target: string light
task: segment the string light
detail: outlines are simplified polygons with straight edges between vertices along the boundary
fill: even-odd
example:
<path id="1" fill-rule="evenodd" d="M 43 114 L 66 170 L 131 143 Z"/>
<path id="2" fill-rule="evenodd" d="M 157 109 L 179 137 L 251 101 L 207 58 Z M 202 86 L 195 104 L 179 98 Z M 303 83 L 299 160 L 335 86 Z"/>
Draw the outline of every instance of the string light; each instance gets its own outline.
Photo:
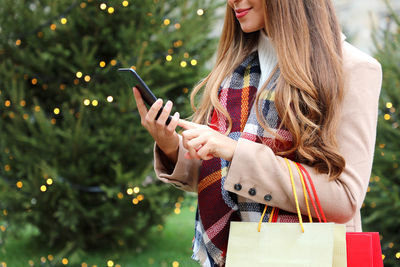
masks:
<path id="1" fill-rule="evenodd" d="M 52 185 L 53 184 L 53 180 L 50 178 L 49 177 L 46 181 L 46 182 L 48 185 Z"/>
<path id="2" fill-rule="evenodd" d="M 129 4 L 129 2 L 125 0 L 122 2 L 122 6 L 125 7 L 127 7 Z"/>
<path id="3" fill-rule="evenodd" d="M 170 20 L 168 19 L 164 19 L 163 24 L 166 26 L 170 24 Z"/>
<path id="4" fill-rule="evenodd" d="M 123 195 L 120 191 L 117 195 L 118 198 L 121 199 L 123 198 Z"/>
<path id="5" fill-rule="evenodd" d="M 56 124 L 56 119 L 54 118 L 51 119 L 51 124 L 54 125 Z"/>
<path id="6" fill-rule="evenodd" d="M 108 10 L 109 15 L 110 14 L 114 13 L 115 9 L 113 7 L 109 7 Z"/>
<path id="7" fill-rule="evenodd" d="M 114 100 L 112 96 L 108 96 L 107 98 L 107 102 L 109 102 L 110 103 L 114 101 L 112 100 Z"/>
<path id="8" fill-rule="evenodd" d="M 202 9 L 198 9 L 197 11 L 197 15 L 202 16 L 204 14 L 204 10 Z"/>
<path id="9" fill-rule="evenodd" d="M 179 267 L 179 262 L 178 261 L 174 261 L 172 264 L 173 267 Z"/>
<path id="10" fill-rule="evenodd" d="M 84 74 L 80 71 L 79 70 L 76 74 L 77 79 L 78 78 L 81 78 L 83 75 Z"/>
<path id="11" fill-rule="evenodd" d="M 181 213 L 181 210 L 179 208 L 175 208 L 174 211 L 175 215 L 176 213 L 177 215 Z"/>
<path id="12" fill-rule="evenodd" d="M 106 62 L 104 61 L 100 61 L 99 65 L 102 69 L 103 68 L 106 66 Z"/>
<path id="13" fill-rule="evenodd" d="M 56 29 L 56 24 L 51 24 L 50 27 L 51 30 L 55 31 Z"/>
<path id="14" fill-rule="evenodd" d="M 21 45 L 21 40 L 19 39 L 17 40 L 16 41 L 16 45 L 19 46 Z"/>
<path id="15" fill-rule="evenodd" d="M 134 194 L 133 193 L 133 189 L 132 188 L 128 188 L 127 190 L 127 194 L 130 195 Z"/>
<path id="16" fill-rule="evenodd" d="M 62 264 L 67 265 L 68 263 L 68 259 L 67 258 L 63 258 L 62 260 Z"/>
<path id="17" fill-rule="evenodd" d="M 108 260 L 107 262 L 107 266 L 109 267 L 113 267 L 114 266 L 114 262 L 112 260 Z"/>
<path id="18" fill-rule="evenodd" d="M 390 120 L 391 116 L 389 114 L 385 114 L 384 117 L 385 120 Z"/>
<path id="19" fill-rule="evenodd" d="M 110 63 L 113 67 L 114 66 L 117 64 L 117 60 L 114 59 L 110 61 Z"/>
<path id="20" fill-rule="evenodd" d="M 24 115 L 22 116 L 24 120 L 28 120 L 29 116 L 29 115 L 25 113 L 26 114 L 22 114 Z"/>
<path id="21" fill-rule="evenodd" d="M 6 230 L 5 226 L 1 225 L 3 226 L 0 226 L 0 230 L 3 232 L 7 231 Z"/>
<path id="22" fill-rule="evenodd" d="M 45 192 L 47 191 L 47 189 L 46 185 L 42 185 L 40 188 L 40 191 Z"/>
<path id="23" fill-rule="evenodd" d="M 177 202 L 176 204 L 175 202 L 175 207 L 177 208 L 181 208 L 181 203 Z"/>
<path id="24" fill-rule="evenodd" d="M 184 58 L 189 58 L 189 53 L 185 52 L 184 54 Z"/>
<path id="25" fill-rule="evenodd" d="M 173 57 L 171 55 L 167 55 L 166 58 L 166 60 L 170 62 L 170 60 L 171 62 Z"/>
<path id="26" fill-rule="evenodd" d="M 91 78 L 89 75 L 86 75 L 84 78 L 84 79 L 86 82 L 90 82 Z"/>
<path id="27" fill-rule="evenodd" d="M 185 61 L 181 61 L 180 64 L 181 67 L 184 68 L 187 66 L 187 62 Z"/>
<path id="28" fill-rule="evenodd" d="M 81 267 L 88 267 L 87 263 L 83 262 L 81 265 Z"/>
<path id="29" fill-rule="evenodd" d="M 137 194 L 140 192 L 140 188 L 139 187 L 135 187 L 133 190 L 134 193 Z"/>
<path id="30" fill-rule="evenodd" d="M 100 9 L 103 10 L 104 10 L 108 7 L 107 6 L 105 3 L 101 3 L 100 5 Z"/>
<path id="31" fill-rule="evenodd" d="M 64 84 L 60 84 L 60 90 L 65 90 L 66 89 L 66 85 Z"/>
<path id="32" fill-rule="evenodd" d="M 390 109 L 391 107 L 392 109 L 393 104 L 391 102 L 387 102 L 386 104 L 386 108 Z"/>
<path id="33" fill-rule="evenodd" d="M 197 64 L 197 60 L 196 59 L 192 59 L 191 61 L 191 65 L 194 66 L 198 65 Z"/>
<path id="34" fill-rule="evenodd" d="M 21 100 L 20 103 L 20 104 L 23 108 L 26 104 L 26 101 L 25 100 Z"/>
<path id="35" fill-rule="evenodd" d="M 39 81 L 35 78 L 34 77 L 31 81 L 32 85 L 36 85 L 38 82 Z"/>
<path id="36" fill-rule="evenodd" d="M 176 23 L 174 26 L 177 30 L 181 28 L 181 24 L 180 23 Z"/>
<path id="37" fill-rule="evenodd" d="M 60 114 L 60 109 L 58 108 L 54 108 L 53 113 L 54 111 L 55 116 L 56 115 Z"/>
<path id="38" fill-rule="evenodd" d="M 65 18 L 61 18 L 60 23 L 61 21 L 61 24 L 65 25 L 66 24 L 68 20 Z"/>
<path id="39" fill-rule="evenodd" d="M 23 183 L 20 181 L 19 180 L 16 184 L 16 185 L 20 190 L 23 186 Z"/>
<path id="40" fill-rule="evenodd" d="M 44 36 L 43 32 L 38 32 L 37 34 L 38 38 L 42 38 Z"/>
<path id="41" fill-rule="evenodd" d="M 396 258 L 399 259 L 400 259 L 400 252 L 397 252 L 396 254 Z"/>
<path id="42" fill-rule="evenodd" d="M 140 202 L 141 201 L 144 199 L 144 196 L 142 195 L 138 195 L 137 198 Z"/>
<path id="43" fill-rule="evenodd" d="M 41 257 L 41 262 L 44 263 L 46 262 L 46 258 L 45 257 Z"/>
<path id="44" fill-rule="evenodd" d="M 135 197 L 132 201 L 133 204 L 136 205 L 139 203 L 139 200 L 136 198 Z"/>
<path id="45" fill-rule="evenodd" d="M 30 266 L 33 266 L 34 264 L 35 263 L 31 260 L 28 261 L 28 262 Z"/>
<path id="46" fill-rule="evenodd" d="M 85 106 L 89 106 L 91 101 L 88 99 L 84 99 L 83 103 Z"/>
<path id="47" fill-rule="evenodd" d="M 84 2 L 83 1 L 80 5 L 80 7 L 83 8 L 81 9 L 86 8 L 87 4 Z"/>
<path id="48" fill-rule="evenodd" d="M 11 105 L 11 101 L 10 100 L 6 100 L 4 105 L 6 106 L 4 107 L 10 107 Z"/>
<path id="49" fill-rule="evenodd" d="M 54 256 L 50 254 L 47 256 L 47 257 L 49 261 L 50 261 L 54 260 Z"/>
<path id="50" fill-rule="evenodd" d="M 92 103 L 93 106 L 98 106 L 99 103 L 98 100 L 93 100 Z"/>
<path id="51" fill-rule="evenodd" d="M 11 169 L 10 165 L 6 164 L 4 168 L 6 172 L 9 172 Z"/>

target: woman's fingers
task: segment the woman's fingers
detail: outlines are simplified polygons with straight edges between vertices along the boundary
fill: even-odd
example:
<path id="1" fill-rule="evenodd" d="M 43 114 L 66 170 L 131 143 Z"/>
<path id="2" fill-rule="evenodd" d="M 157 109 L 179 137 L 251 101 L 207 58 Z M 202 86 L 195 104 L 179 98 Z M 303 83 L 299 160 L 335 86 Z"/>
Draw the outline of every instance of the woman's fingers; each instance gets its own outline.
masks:
<path id="1" fill-rule="evenodd" d="M 166 129 L 168 134 L 172 134 L 174 133 L 179 121 L 180 114 L 177 111 L 173 116 L 169 124 Z"/>
<path id="2" fill-rule="evenodd" d="M 140 94 L 139 90 L 135 87 L 133 87 L 133 91 L 135 100 L 140 116 L 144 119 L 148 112 L 146 107 Z"/>
<path id="3" fill-rule="evenodd" d="M 157 115 L 163 104 L 163 103 L 162 99 L 158 99 L 151 107 L 148 112 L 146 116 L 146 119 L 148 123 L 154 123 L 155 120 Z"/>
<path id="4" fill-rule="evenodd" d="M 173 104 L 169 99 L 163 108 L 163 109 L 160 115 L 157 120 L 157 125 L 162 128 L 164 128 L 164 127 L 172 109 Z"/>

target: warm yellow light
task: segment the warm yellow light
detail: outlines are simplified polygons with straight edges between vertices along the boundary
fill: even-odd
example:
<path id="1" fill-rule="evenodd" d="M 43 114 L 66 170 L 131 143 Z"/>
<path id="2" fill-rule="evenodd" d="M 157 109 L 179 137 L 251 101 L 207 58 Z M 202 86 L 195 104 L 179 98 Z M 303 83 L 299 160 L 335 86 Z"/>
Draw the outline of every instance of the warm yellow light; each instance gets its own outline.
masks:
<path id="1" fill-rule="evenodd" d="M 28 114 L 23 114 L 23 116 L 22 116 L 24 120 L 28 120 L 29 116 Z"/>
<path id="2" fill-rule="evenodd" d="M 181 203 L 177 202 L 176 204 L 175 202 L 175 207 L 177 208 L 181 208 Z"/>
<path id="3" fill-rule="evenodd" d="M 106 66 L 106 62 L 104 61 L 100 61 L 99 65 L 102 69 L 103 68 Z"/>
<path id="4" fill-rule="evenodd" d="M 65 90 L 66 89 L 66 85 L 64 84 L 60 84 L 60 90 Z"/>
<path id="5" fill-rule="evenodd" d="M 43 32 L 38 32 L 37 34 L 38 38 L 42 38 L 44 36 Z"/>
<path id="6" fill-rule="evenodd" d="M 135 197 L 132 201 L 133 204 L 135 205 L 139 203 L 139 200 L 136 198 Z"/>
<path id="7" fill-rule="evenodd" d="M 128 188 L 127 190 L 127 194 L 130 195 L 134 194 L 133 193 L 133 189 L 132 188 Z"/>
<path id="8" fill-rule="evenodd" d="M 144 199 L 144 196 L 142 195 L 138 195 L 137 198 L 140 202 L 141 201 Z"/>
<path id="9" fill-rule="evenodd" d="M 136 195 L 137 194 L 140 192 L 140 188 L 138 187 L 134 187 L 133 191 Z"/>
<path id="10" fill-rule="evenodd" d="M 56 31 L 56 24 L 51 24 L 50 27 L 50 29 L 54 31 L 55 29 Z"/>
<path id="11" fill-rule="evenodd" d="M 184 58 L 189 58 L 189 53 L 185 52 L 184 54 Z"/>
<path id="12" fill-rule="evenodd" d="M 88 75 L 87 74 L 84 78 L 85 81 L 88 82 L 91 80 L 91 77 Z"/>
<path id="13" fill-rule="evenodd" d="M 202 9 L 198 9 L 197 11 L 197 15 L 202 16 L 204 14 L 204 10 Z"/>
<path id="14" fill-rule="evenodd" d="M 182 211 L 178 208 L 175 208 L 174 211 L 175 214 L 180 214 L 181 212 Z"/>
<path id="15" fill-rule="evenodd" d="M 6 172 L 7 170 L 7 172 L 11 170 L 11 169 L 10 165 L 7 164 L 7 166 L 6 164 L 4 168 Z"/>
<path id="16" fill-rule="evenodd" d="M 83 103 L 85 106 L 89 106 L 91 101 L 88 99 L 84 99 Z"/>
<path id="17" fill-rule="evenodd" d="M 86 3 L 84 2 L 83 1 L 80 5 L 80 6 L 82 9 L 86 7 Z"/>
<path id="18" fill-rule="evenodd" d="M 117 64 L 117 60 L 114 59 L 110 61 L 110 63 L 113 67 L 114 66 Z"/>
<path id="19" fill-rule="evenodd" d="M 193 66 L 197 65 L 197 60 L 196 59 L 192 59 L 191 62 L 192 67 Z"/>
<path id="20" fill-rule="evenodd" d="M 384 117 L 385 120 L 390 120 L 391 116 L 389 114 L 385 114 Z"/>
<path id="21" fill-rule="evenodd" d="M 63 258 L 62 260 L 62 264 L 67 265 L 68 263 L 68 259 L 67 258 Z"/>
<path id="22" fill-rule="evenodd" d="M 172 56 L 171 55 L 167 55 L 166 58 L 167 61 L 172 61 Z"/>
<path id="23" fill-rule="evenodd" d="M 172 264 L 173 267 L 179 267 L 179 262 L 178 261 L 174 261 Z"/>
<path id="24" fill-rule="evenodd" d="M 28 262 L 30 266 L 33 266 L 34 264 L 35 263 L 31 260 L 28 261 Z"/>
<path id="25" fill-rule="evenodd" d="M 120 191 L 117 195 L 118 198 L 121 199 L 123 198 L 123 195 Z"/>
<path id="26" fill-rule="evenodd" d="M 31 81 L 32 84 L 35 85 L 37 84 L 38 80 L 35 78 L 34 77 Z"/>
<path id="27" fill-rule="evenodd" d="M 102 3 L 101 5 L 100 3 L 100 8 L 101 10 L 105 10 L 107 7 L 108 6 L 104 3 Z"/>
<path id="28" fill-rule="evenodd" d="M 6 216 L 8 215 L 8 212 L 5 208 L 3 211 L 3 215 Z"/>
<path id="29" fill-rule="evenodd" d="M 108 10 L 109 15 L 110 14 L 114 13 L 115 9 L 113 7 L 109 7 Z"/>
<path id="30" fill-rule="evenodd" d="M 184 197 L 180 196 L 179 198 L 178 196 L 178 202 L 183 202 L 184 201 Z"/>
<path id="31" fill-rule="evenodd" d="M 81 265 L 81 267 L 88 267 L 87 263 L 83 262 Z"/>
<path id="32" fill-rule="evenodd" d="M 20 103 L 20 104 L 23 108 L 26 104 L 26 101 L 25 100 L 21 100 Z"/>
<path id="33" fill-rule="evenodd" d="M 92 103 L 93 106 L 98 106 L 99 103 L 98 100 L 93 100 Z"/>
<path id="34" fill-rule="evenodd" d="M 47 189 L 48 188 L 44 185 L 43 184 L 40 188 L 40 191 L 45 192 Z"/>
<path id="35" fill-rule="evenodd" d="M 173 26 L 177 29 L 180 29 L 181 28 L 181 24 L 179 23 L 177 23 Z"/>
<path id="36" fill-rule="evenodd" d="M 58 108 L 54 108 L 53 113 L 54 111 L 55 116 L 56 115 L 60 114 L 60 109 Z"/>
<path id="37" fill-rule="evenodd" d="M 387 102 L 386 104 L 386 108 L 390 109 L 391 107 L 392 109 L 393 104 L 391 102 Z"/>
<path id="38" fill-rule="evenodd" d="M 114 266 L 114 262 L 112 260 L 108 260 L 107 262 L 107 266 L 110 267 Z"/>
<path id="39" fill-rule="evenodd" d="M 46 182 L 48 185 L 52 185 L 53 184 L 53 180 L 50 178 L 49 177 L 46 181 Z"/>
<path id="40" fill-rule="evenodd" d="M 7 107 L 10 107 L 11 103 L 11 101 L 10 100 L 6 100 L 4 105 Z"/>
<path id="41" fill-rule="evenodd" d="M 84 74 L 80 71 L 79 70 L 76 74 L 77 79 L 78 78 L 81 78 L 83 75 Z"/>
<path id="42" fill-rule="evenodd" d="M 114 101 L 112 100 L 114 100 L 112 96 L 108 96 L 107 98 L 107 102 L 109 102 L 110 103 Z"/>
<path id="43" fill-rule="evenodd" d="M 122 265 L 119 264 L 115 265 L 115 267 L 122 267 L 120 266 Z"/>
<path id="44" fill-rule="evenodd" d="M 169 48 L 171 49 L 168 49 L 168 53 L 171 54 L 173 53 L 173 49 Z"/>
<path id="45" fill-rule="evenodd" d="M 41 262 L 44 263 L 46 262 L 46 258 L 45 257 L 41 257 Z"/>
<path id="46" fill-rule="evenodd" d="M 65 24 L 64 25 L 67 23 L 67 19 L 65 18 L 61 18 L 61 21 L 60 19 L 61 24 Z"/>
<path id="47" fill-rule="evenodd" d="M 386 259 L 385 258 L 385 255 L 383 253 L 382 255 L 382 260 Z"/>
<path id="48" fill-rule="evenodd" d="M 78 79 L 74 79 L 74 85 L 78 85 L 79 84 L 79 80 Z"/>
<path id="49" fill-rule="evenodd" d="M 47 256 L 47 257 L 49 261 L 50 261 L 54 260 L 54 256 L 50 254 Z"/>
<path id="50" fill-rule="evenodd" d="M 396 254 L 396 258 L 399 259 L 400 259 L 400 252 L 397 252 Z"/>
<path id="51" fill-rule="evenodd" d="M 19 46 L 21 45 L 21 40 L 19 39 L 17 40 L 16 41 L 16 45 Z"/>
<path id="52" fill-rule="evenodd" d="M 10 111 L 9 116 L 11 119 L 15 118 L 15 115 L 12 111 L 11 113 Z"/>
<path id="53" fill-rule="evenodd" d="M 0 226 L 0 230 L 3 232 L 7 231 L 6 230 L 5 226 L 1 225 L 3 226 Z"/>
<path id="54" fill-rule="evenodd" d="M 51 119 L 51 124 L 54 125 L 56 124 L 56 119 L 54 118 Z"/>
<path id="55" fill-rule="evenodd" d="M 22 188 L 23 187 L 23 183 L 20 181 L 19 180 L 16 184 L 16 185 L 18 188 Z"/>
<path id="56" fill-rule="evenodd" d="M 125 8 L 126 7 L 129 5 L 129 2 L 125 0 L 125 1 L 122 2 L 122 4 Z"/>
<path id="57" fill-rule="evenodd" d="M 181 61 L 180 66 L 184 68 L 185 67 L 187 66 L 187 62 L 185 61 Z"/>
<path id="58" fill-rule="evenodd" d="M 170 20 L 168 19 L 164 19 L 163 24 L 166 26 L 170 24 Z"/>

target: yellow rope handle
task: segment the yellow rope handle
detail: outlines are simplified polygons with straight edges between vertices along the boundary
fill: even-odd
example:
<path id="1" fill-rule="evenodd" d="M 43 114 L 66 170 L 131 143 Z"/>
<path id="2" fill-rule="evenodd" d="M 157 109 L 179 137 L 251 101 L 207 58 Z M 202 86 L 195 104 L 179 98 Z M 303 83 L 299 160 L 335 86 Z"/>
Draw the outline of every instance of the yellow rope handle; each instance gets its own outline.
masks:
<path id="1" fill-rule="evenodd" d="M 289 170 L 292 187 L 293 192 L 295 200 L 297 213 L 298 215 L 299 221 L 301 228 L 301 229 L 304 234 L 304 230 L 302 218 L 300 211 L 299 205 L 297 197 L 296 189 L 295 187 L 293 175 L 291 167 L 289 162 L 286 157 L 285 159 L 284 157 L 284 161 L 285 160 Z"/>
<path id="2" fill-rule="evenodd" d="M 309 219 L 309 222 L 312 223 L 312 218 L 309 205 L 307 195 L 306 191 L 307 192 L 305 185 L 304 178 L 302 174 L 302 173 L 296 163 L 295 165 L 296 167 L 300 177 L 300 179 L 302 183 L 303 191 L 306 205 Z"/>
<path id="3" fill-rule="evenodd" d="M 262 221 L 264 217 L 268 206 L 266 204 L 262 214 L 258 224 L 258 232 L 260 232 L 261 228 Z M 268 223 L 271 223 L 275 210 L 275 208 L 274 206 L 269 217 Z"/>

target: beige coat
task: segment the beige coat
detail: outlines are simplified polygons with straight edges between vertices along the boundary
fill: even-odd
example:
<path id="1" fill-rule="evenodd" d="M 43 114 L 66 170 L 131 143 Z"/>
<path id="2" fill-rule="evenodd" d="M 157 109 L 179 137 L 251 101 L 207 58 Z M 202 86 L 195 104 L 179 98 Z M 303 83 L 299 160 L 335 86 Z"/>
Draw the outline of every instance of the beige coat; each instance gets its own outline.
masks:
<path id="1" fill-rule="evenodd" d="M 337 135 L 339 149 L 346 162 L 346 166 L 343 172 L 337 180 L 329 181 L 327 174 L 319 174 L 311 167 L 305 166 L 312 178 L 322 206 L 328 221 L 347 224 L 347 231 L 361 231 L 361 224 L 360 209 L 365 197 L 371 173 L 376 135 L 378 104 L 382 75 L 380 64 L 374 59 L 360 51 L 345 41 L 343 47 L 343 56 L 345 79 L 345 93 Z M 228 171 L 224 187 L 227 190 L 259 203 L 263 203 L 292 212 L 296 211 L 288 169 L 282 157 L 276 156 L 268 146 L 240 138 Z M 198 169 L 201 163 L 199 160 L 190 160 L 183 158 L 186 150 L 180 141 L 178 161 L 175 166 L 170 165 L 161 151 L 155 146 L 154 154 L 155 162 L 154 166 L 158 178 L 164 182 L 171 183 L 183 190 L 197 192 Z M 297 193 L 298 197 L 303 195 L 301 183 L 297 172 L 294 168 Z M 306 214 L 304 198 L 299 198 L 299 202 L 302 213 Z M 256 195 L 250 196 L 249 191 L 253 187 L 256 191 Z M 235 184 L 241 184 L 241 190 L 235 190 Z"/>

